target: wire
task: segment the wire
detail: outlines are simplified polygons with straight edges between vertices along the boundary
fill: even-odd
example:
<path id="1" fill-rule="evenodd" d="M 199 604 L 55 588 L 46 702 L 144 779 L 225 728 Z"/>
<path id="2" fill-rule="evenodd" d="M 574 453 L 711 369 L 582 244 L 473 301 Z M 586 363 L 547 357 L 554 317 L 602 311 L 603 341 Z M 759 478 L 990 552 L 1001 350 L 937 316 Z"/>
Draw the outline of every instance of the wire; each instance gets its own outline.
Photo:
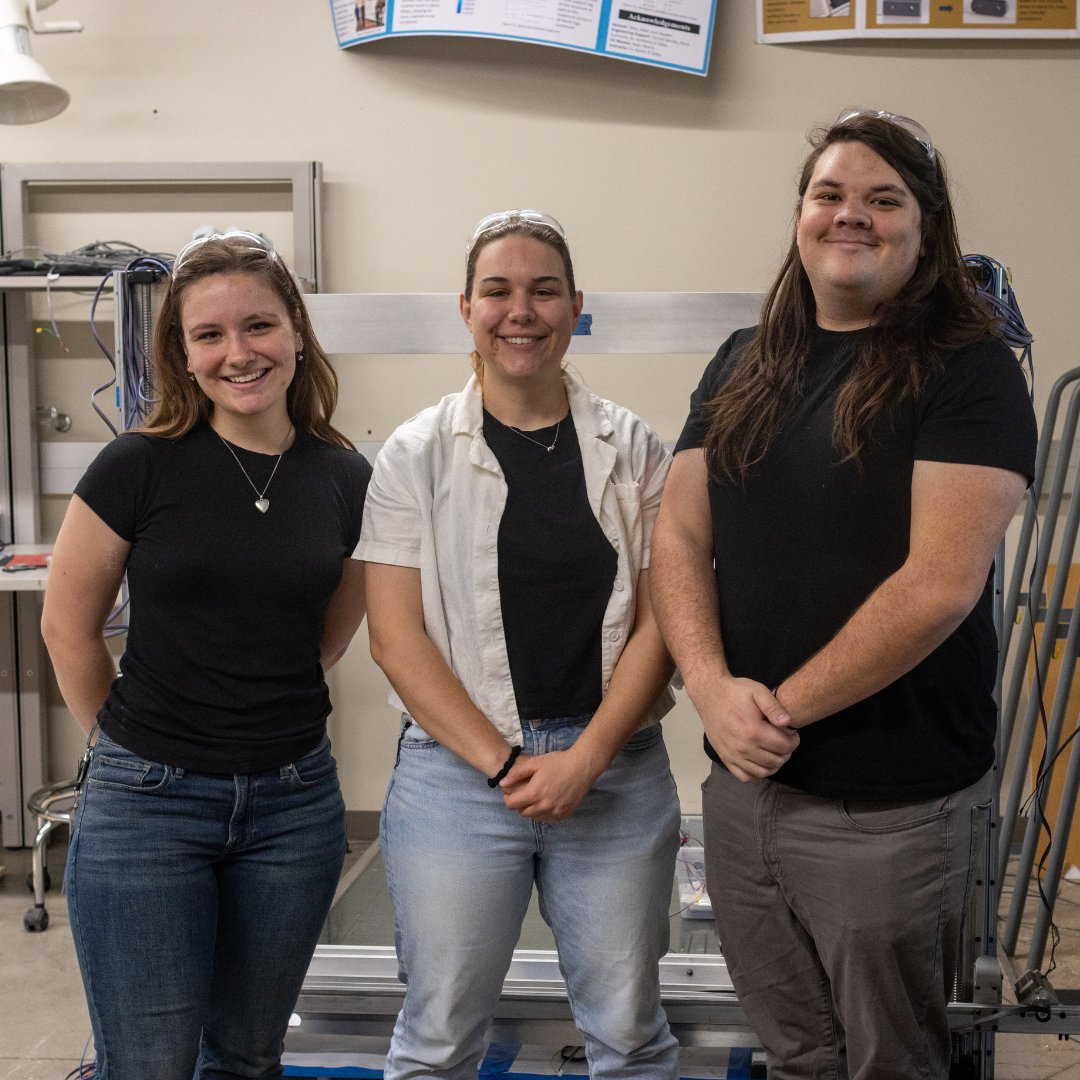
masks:
<path id="1" fill-rule="evenodd" d="M 1018 361 L 1028 371 L 1031 396 L 1034 401 L 1034 373 L 1032 353 L 1033 335 L 1025 323 L 1012 287 L 1011 274 L 1007 267 L 989 256 L 978 254 L 963 255 L 963 263 L 970 271 L 977 290 L 983 300 L 997 318 L 997 332 L 1008 347 L 1022 351 Z"/>
<path id="2" fill-rule="evenodd" d="M 125 241 L 93 241 L 70 252 L 54 253 L 37 246 L 27 246 L 3 253 L 0 257 L 0 276 L 37 275 L 54 272 L 58 275 L 93 275 L 123 268 L 133 260 L 142 257 L 150 257 L 170 261 L 174 257 L 167 253 L 154 253 Z"/>
<path id="3" fill-rule="evenodd" d="M 106 285 L 113 276 L 111 269 L 102 279 L 95 291 L 90 310 L 90 328 L 95 340 L 112 367 L 113 375 L 111 379 L 92 391 L 90 397 L 92 408 L 115 436 L 119 434 L 117 427 L 101 409 L 97 403 L 97 396 L 116 385 L 117 379 L 117 372 L 115 358 L 112 352 L 105 344 L 98 331 L 96 320 L 97 307 Z"/>
<path id="4" fill-rule="evenodd" d="M 79 1065 L 68 1073 L 64 1080 L 93 1080 L 96 1070 L 96 1063 L 95 1058 L 86 1059 L 91 1045 L 92 1035 L 87 1038 Z"/>
<path id="5" fill-rule="evenodd" d="M 141 295 L 144 287 L 168 275 L 171 256 L 161 257 L 150 254 L 142 254 L 117 268 L 128 272 L 120 276 L 110 269 L 97 287 L 91 305 L 90 327 L 98 346 L 112 367 L 112 377 L 90 393 L 92 407 L 114 436 L 140 423 L 156 402 L 152 392 L 152 363 L 147 347 L 150 301 L 149 294 Z M 122 321 L 116 334 L 122 345 L 123 370 L 119 370 L 116 356 L 102 338 L 97 325 L 97 306 L 110 279 L 114 279 L 114 289 L 123 290 Z M 98 405 L 97 398 L 111 388 L 117 392 L 117 408 L 123 408 L 117 425 Z M 131 281 L 141 271 L 145 281 Z"/>

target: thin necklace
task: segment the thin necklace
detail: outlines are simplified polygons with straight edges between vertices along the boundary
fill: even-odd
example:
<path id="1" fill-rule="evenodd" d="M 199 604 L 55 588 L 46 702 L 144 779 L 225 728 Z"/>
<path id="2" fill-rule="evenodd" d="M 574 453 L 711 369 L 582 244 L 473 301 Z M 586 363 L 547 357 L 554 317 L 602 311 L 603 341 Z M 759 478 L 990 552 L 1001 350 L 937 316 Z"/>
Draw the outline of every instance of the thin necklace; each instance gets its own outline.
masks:
<path id="1" fill-rule="evenodd" d="M 261 492 L 252 480 L 230 444 L 215 430 L 223 444 L 230 453 L 240 468 L 245 478 L 257 496 L 254 504 L 260 513 L 266 513 L 270 504 L 265 495 L 276 473 L 293 432 L 293 428 L 290 423 L 290 427 L 269 478 Z"/>
<path id="2" fill-rule="evenodd" d="M 541 441 L 533 438 L 523 432 L 519 428 L 507 425 L 511 430 L 533 444 L 541 447 L 549 453 L 555 449 L 561 426 L 561 418 L 556 426 L 555 432 L 552 443 L 548 445 Z"/>

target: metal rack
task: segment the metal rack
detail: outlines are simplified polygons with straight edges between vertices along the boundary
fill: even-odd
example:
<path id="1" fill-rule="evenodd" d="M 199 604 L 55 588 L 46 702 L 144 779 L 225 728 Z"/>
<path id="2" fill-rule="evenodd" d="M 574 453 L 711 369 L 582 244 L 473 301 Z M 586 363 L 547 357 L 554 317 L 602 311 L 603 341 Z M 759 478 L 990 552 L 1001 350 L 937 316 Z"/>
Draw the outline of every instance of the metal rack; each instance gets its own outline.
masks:
<path id="1" fill-rule="evenodd" d="M 1078 717 L 1068 711 L 1080 644 L 1080 618 L 1073 617 L 1078 606 L 1068 607 L 1068 585 L 1080 533 L 1080 500 L 1075 483 L 1077 430 L 1080 419 L 1080 367 L 1065 373 L 1052 387 L 1041 429 L 1032 493 L 1023 519 L 1013 569 L 1005 596 L 1001 659 L 1003 682 L 999 762 L 1004 778 L 995 869 L 999 897 L 1011 866 L 1015 877 L 999 939 L 1012 973 L 1018 970 L 1030 1003 L 1057 1017 L 1056 1002 L 1080 1006 L 1080 990 L 1057 990 L 1039 977 L 1051 935 L 1053 913 L 1074 820 L 1080 779 L 1080 740 L 1074 739 L 1063 757 L 1054 755 L 1077 727 Z M 1025 799 L 1030 785 L 1028 766 L 1039 730 L 1047 751 L 1033 798 Z M 1056 820 L 1045 821 L 1044 794 L 1065 769 Z M 1022 920 L 1033 911 L 1035 919 L 1026 959 L 1017 958 Z M 1043 689 L 1053 662 L 1058 664 L 1057 686 L 1047 715 Z M 1049 831 L 1053 838 L 1042 861 L 1038 852 Z M 1059 432 L 1058 417 L 1063 401 L 1068 402 Z"/>
<path id="2" fill-rule="evenodd" d="M 322 274 L 320 219 L 321 197 L 321 165 L 315 161 L 286 162 L 125 164 L 79 163 L 6 164 L 0 166 L 0 251 L 22 249 L 30 240 L 28 228 L 34 188 L 71 190 L 104 189 L 124 192 L 141 189 L 164 192 L 166 197 L 192 190 L 287 190 L 292 211 L 292 259 L 295 271 L 308 291 L 317 290 Z M 40 603 L 30 592 L 0 592 L 0 842 L 8 849 L 32 845 L 38 829 L 33 814 L 26 808 L 27 798 L 47 781 L 43 667 L 44 651 L 38 630 Z M 101 278 L 61 277 L 51 279 L 0 277 L 0 510 L 0 541 L 24 545 L 40 543 L 38 434 L 32 366 L 30 292 L 97 288 Z"/>

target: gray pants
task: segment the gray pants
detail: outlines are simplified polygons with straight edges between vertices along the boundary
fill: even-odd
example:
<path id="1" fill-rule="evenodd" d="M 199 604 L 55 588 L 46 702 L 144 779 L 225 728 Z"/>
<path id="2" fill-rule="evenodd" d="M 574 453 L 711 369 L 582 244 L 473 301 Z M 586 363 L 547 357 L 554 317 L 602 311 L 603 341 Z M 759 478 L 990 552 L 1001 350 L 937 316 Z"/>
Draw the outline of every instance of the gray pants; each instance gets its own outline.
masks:
<path id="1" fill-rule="evenodd" d="M 991 802 L 991 775 L 959 793 L 914 803 L 866 803 L 817 798 L 773 781 L 743 784 L 715 763 L 702 789 L 707 884 L 726 961 L 740 1001 L 766 1051 L 770 1080 L 946 1080 L 949 1074 L 950 1042 L 946 1006 L 954 975 L 973 876 L 983 845 L 986 811 Z"/>

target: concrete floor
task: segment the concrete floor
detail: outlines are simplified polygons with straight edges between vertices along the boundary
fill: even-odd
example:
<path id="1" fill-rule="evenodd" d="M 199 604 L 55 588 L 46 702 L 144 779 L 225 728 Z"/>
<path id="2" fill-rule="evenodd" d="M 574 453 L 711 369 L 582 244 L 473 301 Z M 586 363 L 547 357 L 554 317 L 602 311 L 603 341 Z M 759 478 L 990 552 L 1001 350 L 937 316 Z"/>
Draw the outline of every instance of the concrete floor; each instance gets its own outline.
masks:
<path id="1" fill-rule="evenodd" d="M 24 931 L 23 916 L 33 899 L 24 882 L 30 867 L 29 851 L 0 851 L 0 863 L 6 864 L 6 873 L 0 879 L 0 1080 L 63 1080 L 77 1067 L 88 1048 L 90 1027 L 73 949 L 65 906 L 55 887 L 48 897 L 49 929 L 35 935 Z M 1000 1035 L 996 1042 L 996 1079 L 1002 1080 L 1080 1080 L 1080 1038 L 1064 1041 L 1056 1036 Z M 1080 989 L 1080 883 L 1064 883 L 1055 915 L 1062 934 L 1056 957 L 1059 970 L 1051 978 L 1057 989 Z M 63 846 L 55 846 L 50 856 L 53 878 L 61 879 Z"/>

